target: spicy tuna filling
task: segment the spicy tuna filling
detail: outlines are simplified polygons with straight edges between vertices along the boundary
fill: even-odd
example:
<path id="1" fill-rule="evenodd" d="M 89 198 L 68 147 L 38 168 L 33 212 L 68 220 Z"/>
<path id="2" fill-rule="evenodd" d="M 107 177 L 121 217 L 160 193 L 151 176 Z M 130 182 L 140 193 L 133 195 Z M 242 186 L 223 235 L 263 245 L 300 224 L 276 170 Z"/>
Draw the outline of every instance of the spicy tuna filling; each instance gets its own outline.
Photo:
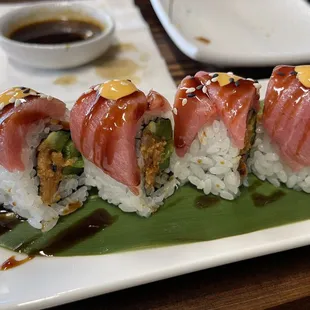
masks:
<path id="1" fill-rule="evenodd" d="M 39 191 L 42 201 L 46 204 L 51 205 L 61 200 L 61 197 L 58 190 L 60 182 L 66 177 L 73 175 L 79 176 L 83 171 L 84 166 L 82 156 L 75 147 L 71 139 L 70 132 L 62 130 L 59 131 L 51 132 L 46 139 L 41 142 L 37 149 L 37 173 L 40 182 L 39 187 Z"/>
<path id="2" fill-rule="evenodd" d="M 143 129 L 142 133 L 140 150 L 143 160 L 142 175 L 143 173 L 144 184 L 145 190 L 147 194 L 151 194 L 156 189 L 160 187 L 162 182 L 159 181 L 163 178 L 167 178 L 170 176 L 164 171 L 169 167 L 170 163 L 170 159 L 173 149 L 172 128 L 171 123 L 169 119 L 157 119 L 152 121 Z"/>

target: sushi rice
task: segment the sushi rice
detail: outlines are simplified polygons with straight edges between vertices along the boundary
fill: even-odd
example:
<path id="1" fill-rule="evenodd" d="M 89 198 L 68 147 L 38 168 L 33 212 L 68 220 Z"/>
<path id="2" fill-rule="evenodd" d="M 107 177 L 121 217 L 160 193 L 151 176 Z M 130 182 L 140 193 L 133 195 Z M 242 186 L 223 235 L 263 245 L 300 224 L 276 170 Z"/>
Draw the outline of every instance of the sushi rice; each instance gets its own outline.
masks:
<path id="1" fill-rule="evenodd" d="M 144 180 L 141 172 L 141 182 L 139 186 L 140 194 L 136 195 L 131 191 L 129 187 L 117 181 L 111 177 L 85 158 L 84 159 L 85 171 L 86 177 L 86 185 L 96 187 L 98 188 L 100 197 L 108 202 L 118 206 L 123 212 L 136 212 L 141 216 L 148 217 L 158 209 L 162 205 L 164 200 L 173 194 L 175 190 L 180 183 L 172 174 L 169 168 L 159 177 L 156 178 L 155 191 L 147 195 L 144 189 Z M 143 129 L 148 125 L 150 121 L 160 118 L 169 119 L 173 123 L 173 119 L 170 112 L 155 116 L 145 115 L 142 121 L 142 124 L 136 136 L 136 149 L 138 164 L 141 170 L 144 164 L 140 151 L 140 139 Z"/>
<path id="2" fill-rule="evenodd" d="M 271 144 L 268 134 L 264 132 L 264 127 L 260 124 L 256 130 L 257 135 L 254 146 L 252 149 L 248 164 L 252 172 L 260 179 L 264 181 L 267 180 L 276 187 L 280 187 L 281 184 L 285 184 L 289 188 L 299 191 L 303 191 L 310 194 L 310 167 L 305 167 L 295 173 L 286 163 L 281 160 L 277 147 Z"/>
<path id="3" fill-rule="evenodd" d="M 240 150 L 233 145 L 228 135 L 227 129 L 222 121 L 215 120 L 212 125 L 205 125 L 199 132 L 197 136 L 191 145 L 188 153 L 182 158 L 178 157 L 174 152 L 171 159 L 171 168 L 175 177 L 179 179 L 182 184 L 189 182 L 202 191 L 207 195 L 209 194 L 218 195 L 227 200 L 232 200 L 240 194 L 239 187 L 241 183 L 238 167 L 241 157 L 239 154 Z"/>
<path id="4" fill-rule="evenodd" d="M 41 141 L 48 136 L 50 132 L 59 130 L 63 127 L 59 125 L 50 125 L 50 127 L 45 127 L 49 120 L 41 120 L 34 124 L 29 130 L 24 147 L 22 155 L 23 161 L 25 165 L 25 170 L 21 172 L 20 171 L 10 172 L 0 165 L 0 202 L 6 209 L 11 210 L 23 218 L 27 219 L 30 225 L 43 231 L 47 231 L 53 228 L 57 223 L 59 216 L 69 214 L 70 210 L 67 205 L 74 202 L 83 203 L 86 199 L 88 194 L 84 175 L 78 176 L 67 176 L 60 182 L 58 190 L 61 200 L 51 206 L 44 204 L 39 194 L 39 179 L 34 168 L 36 165 L 36 154 L 37 148 Z"/>

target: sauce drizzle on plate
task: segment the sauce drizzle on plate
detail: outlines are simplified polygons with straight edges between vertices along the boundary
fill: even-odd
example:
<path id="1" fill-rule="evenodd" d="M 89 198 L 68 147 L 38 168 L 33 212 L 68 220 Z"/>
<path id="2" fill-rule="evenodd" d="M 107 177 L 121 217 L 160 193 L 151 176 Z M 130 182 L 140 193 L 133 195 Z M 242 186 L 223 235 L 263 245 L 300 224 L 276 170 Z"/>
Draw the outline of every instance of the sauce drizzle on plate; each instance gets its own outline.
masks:
<path id="1" fill-rule="evenodd" d="M 30 253 L 34 255 L 51 256 L 72 247 L 77 244 L 91 237 L 103 229 L 113 224 L 118 218 L 111 216 L 105 209 L 101 208 L 94 211 L 88 216 L 77 223 L 71 226 L 66 230 L 62 233 L 58 234 L 55 238 L 50 244 L 43 248 L 39 248 L 37 251 Z"/>
<path id="2" fill-rule="evenodd" d="M 4 262 L 0 267 L 0 271 L 5 271 L 19 266 L 33 259 L 35 257 L 31 256 L 28 256 L 25 258 L 21 260 L 17 260 L 16 261 L 15 256 L 12 256 Z"/>

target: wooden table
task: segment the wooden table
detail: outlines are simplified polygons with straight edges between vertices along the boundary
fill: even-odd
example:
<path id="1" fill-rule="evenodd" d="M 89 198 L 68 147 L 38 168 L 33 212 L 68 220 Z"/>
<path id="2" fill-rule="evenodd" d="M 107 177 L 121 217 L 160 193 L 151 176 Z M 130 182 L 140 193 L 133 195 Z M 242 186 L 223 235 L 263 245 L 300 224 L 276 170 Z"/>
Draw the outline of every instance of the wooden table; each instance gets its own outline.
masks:
<path id="1" fill-rule="evenodd" d="M 198 272 L 105 295 L 61 306 L 54 308 L 59 310 L 82 309 L 150 309 L 155 310 L 190 309 L 231 309 L 235 310 L 262 309 L 310 309 L 310 247 L 304 247 L 298 249 L 232 264 Z M 137 5 L 141 8 L 142 14 L 149 24 L 155 39 L 174 79 L 178 83 L 186 74 L 193 74 L 199 70 L 216 71 L 230 71 L 232 68 L 220 68 L 215 65 L 203 65 L 188 58 L 177 49 L 167 35 L 159 22 L 148 0 L 136 0 Z M 234 73 L 254 78 L 266 78 L 270 75 L 272 68 L 233 68 Z M 17 2 L 15 1 L 1 1 L 0 2 Z"/>

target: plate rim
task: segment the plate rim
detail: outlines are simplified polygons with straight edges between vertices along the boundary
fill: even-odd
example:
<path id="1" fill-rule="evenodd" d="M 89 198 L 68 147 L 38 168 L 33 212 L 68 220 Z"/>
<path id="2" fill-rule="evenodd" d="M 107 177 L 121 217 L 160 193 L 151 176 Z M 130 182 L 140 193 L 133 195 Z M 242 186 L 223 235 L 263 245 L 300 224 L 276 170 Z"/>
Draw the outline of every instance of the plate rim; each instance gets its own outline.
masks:
<path id="1" fill-rule="evenodd" d="M 0 309 L 30 309 L 56 306 L 136 286 L 230 263 L 296 248 L 310 244 L 310 220 L 297 222 L 240 235 L 207 241 L 163 247 L 120 252 L 112 254 L 101 255 L 66 257 L 39 257 L 17 268 L 0 272 Z M 28 284 L 32 294 L 31 298 L 25 293 L 21 298 L 18 290 L 19 284 L 19 278 L 30 274 L 34 276 L 34 280 Z M 60 286 L 58 292 L 53 285 L 41 293 L 36 291 L 36 287 L 52 280 Z M 125 274 L 119 273 L 115 276 L 108 273 L 119 267 L 119 262 L 133 270 L 124 269 Z M 10 257 L 13 252 L 0 248 L 0 260 Z M 86 269 L 89 264 L 99 264 L 103 269 L 98 271 Z M 262 87 L 262 92 L 265 93 L 268 79 L 260 80 Z M 89 280 L 87 276 L 92 274 L 102 278 Z M 65 273 L 63 275 L 53 273 L 54 268 Z M 75 274 L 77 278 L 70 281 L 70 276 Z M 59 281 L 59 277 L 64 277 L 65 281 Z M 108 269 L 103 268 L 108 265 Z"/>
<path id="2" fill-rule="evenodd" d="M 163 0 L 149 0 L 161 24 L 170 38 L 178 48 L 180 50 L 186 55 L 192 59 L 204 63 L 211 63 L 215 61 L 217 65 L 236 67 L 239 66 L 243 66 L 247 67 L 256 65 L 257 66 L 270 66 L 281 63 L 295 64 L 305 62 L 309 62 L 309 52 L 307 51 L 292 54 L 281 51 L 280 53 L 266 53 L 261 57 L 257 57 L 257 55 L 252 55 L 251 53 L 235 54 L 231 58 L 229 53 L 221 53 L 210 50 L 206 52 L 197 45 L 196 45 L 185 37 L 182 33 L 171 21 L 162 3 Z M 306 0 L 298 0 L 302 2 Z"/>

